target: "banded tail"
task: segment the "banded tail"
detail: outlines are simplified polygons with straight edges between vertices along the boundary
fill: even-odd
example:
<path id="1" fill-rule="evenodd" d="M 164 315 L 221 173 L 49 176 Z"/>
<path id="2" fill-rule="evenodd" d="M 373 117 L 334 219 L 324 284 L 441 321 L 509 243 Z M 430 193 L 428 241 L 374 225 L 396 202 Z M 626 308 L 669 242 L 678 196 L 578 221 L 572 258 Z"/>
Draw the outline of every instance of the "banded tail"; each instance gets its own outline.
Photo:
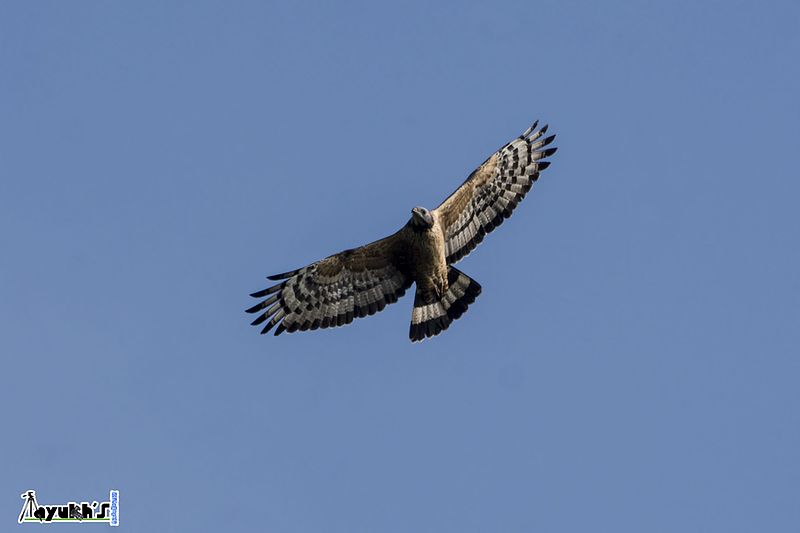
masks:
<path id="1" fill-rule="evenodd" d="M 481 287 L 478 283 L 450 265 L 448 272 L 448 289 L 440 299 L 431 301 L 430 295 L 426 295 L 417 286 L 410 330 L 410 339 L 414 342 L 437 335 L 448 328 L 451 323 L 463 315 L 481 292 Z"/>

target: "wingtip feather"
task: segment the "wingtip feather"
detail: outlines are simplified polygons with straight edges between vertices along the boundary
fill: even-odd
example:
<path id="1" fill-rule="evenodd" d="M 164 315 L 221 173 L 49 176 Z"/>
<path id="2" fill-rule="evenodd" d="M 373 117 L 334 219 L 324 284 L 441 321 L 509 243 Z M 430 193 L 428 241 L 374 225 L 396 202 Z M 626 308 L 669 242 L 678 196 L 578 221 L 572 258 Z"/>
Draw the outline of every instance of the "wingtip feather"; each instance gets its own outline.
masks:
<path id="1" fill-rule="evenodd" d="M 296 273 L 297 272 L 295 269 L 294 271 L 284 272 L 284 273 L 267 276 L 267 279 L 274 281 L 276 281 L 286 279 L 290 277 Z"/>
<path id="2" fill-rule="evenodd" d="M 519 137 L 524 139 L 528 136 L 535 130 L 538 125 L 539 120 L 536 120 L 529 128 L 525 130 L 525 132 Z"/>
<path id="3" fill-rule="evenodd" d="M 274 285 L 265 289 L 250 294 L 251 297 L 257 298 L 261 298 L 268 295 L 281 290 L 285 283 Z"/>
<path id="4" fill-rule="evenodd" d="M 250 323 L 253 326 L 257 326 L 264 322 L 268 317 L 269 316 L 265 313 L 261 315 L 260 315 Z"/>

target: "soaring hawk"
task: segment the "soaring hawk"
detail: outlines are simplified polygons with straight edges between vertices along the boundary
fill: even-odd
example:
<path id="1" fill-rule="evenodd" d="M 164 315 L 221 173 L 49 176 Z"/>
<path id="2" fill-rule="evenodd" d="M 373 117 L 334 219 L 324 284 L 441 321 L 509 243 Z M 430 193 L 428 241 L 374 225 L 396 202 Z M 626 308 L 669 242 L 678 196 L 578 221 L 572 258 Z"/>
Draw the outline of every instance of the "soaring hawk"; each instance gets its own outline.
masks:
<path id="1" fill-rule="evenodd" d="M 280 283 L 250 295 L 264 300 L 248 309 L 247 313 L 260 313 L 251 325 L 258 326 L 265 322 L 262 335 L 277 325 L 275 334 L 340 326 L 351 323 L 355 318 L 374 314 L 399 299 L 414 282 L 416 287 L 409 338 L 414 342 L 437 335 L 465 313 L 482 290 L 478 283 L 452 266 L 470 252 L 493 230 L 509 217 L 549 163 L 542 160 L 556 153 L 556 147 L 546 148 L 556 136 L 543 137 L 548 125 L 536 130 L 538 120 L 521 135 L 498 150 L 474 171 L 459 188 L 433 211 L 415 206 L 408 222 L 394 234 L 370 244 L 338 253 L 299 269 L 267 277 Z"/>

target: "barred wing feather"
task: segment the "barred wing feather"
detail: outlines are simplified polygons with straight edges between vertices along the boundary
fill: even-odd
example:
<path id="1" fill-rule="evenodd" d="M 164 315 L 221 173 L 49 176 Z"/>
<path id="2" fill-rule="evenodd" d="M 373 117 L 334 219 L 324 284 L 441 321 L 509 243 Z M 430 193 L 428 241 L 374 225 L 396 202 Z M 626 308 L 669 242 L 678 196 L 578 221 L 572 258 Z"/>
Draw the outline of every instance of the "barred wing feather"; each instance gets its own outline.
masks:
<path id="1" fill-rule="evenodd" d="M 556 136 L 543 137 L 547 130 L 547 125 L 537 130 L 538 121 L 517 138 L 503 146 L 474 171 L 461 186 L 436 209 L 435 213 L 442 222 L 445 234 L 445 254 L 448 265 L 455 263 L 472 251 L 485 237 L 511 215 L 513 211 L 538 178 L 540 172 L 548 167 L 550 163 L 543 160 L 556 152 L 556 148 L 546 148 Z"/>
<path id="2" fill-rule="evenodd" d="M 412 284 L 412 279 L 404 265 L 404 242 L 395 235 L 361 247 L 336 254 L 300 269 L 268 277 L 281 283 L 250 295 L 256 298 L 267 298 L 249 309 L 248 313 L 260 313 L 251 324 L 257 326 L 266 322 L 261 334 L 266 333 L 276 325 L 275 335 L 286 332 L 339 326 L 351 323 L 355 318 L 368 316 L 380 311 L 388 304 L 396 302 Z"/>

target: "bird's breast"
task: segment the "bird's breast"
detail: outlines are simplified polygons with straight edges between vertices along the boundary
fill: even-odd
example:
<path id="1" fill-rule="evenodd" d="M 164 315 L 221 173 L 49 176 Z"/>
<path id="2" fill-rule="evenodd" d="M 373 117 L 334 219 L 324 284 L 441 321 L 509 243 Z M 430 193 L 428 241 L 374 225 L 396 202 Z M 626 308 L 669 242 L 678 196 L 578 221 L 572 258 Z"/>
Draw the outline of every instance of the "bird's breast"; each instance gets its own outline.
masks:
<path id="1" fill-rule="evenodd" d="M 412 252 L 412 268 L 415 279 L 418 283 L 423 283 L 427 280 L 440 277 L 441 272 L 446 270 L 445 248 L 444 239 L 439 223 L 435 223 L 433 227 L 425 231 L 411 233 L 412 242 L 411 246 Z"/>

